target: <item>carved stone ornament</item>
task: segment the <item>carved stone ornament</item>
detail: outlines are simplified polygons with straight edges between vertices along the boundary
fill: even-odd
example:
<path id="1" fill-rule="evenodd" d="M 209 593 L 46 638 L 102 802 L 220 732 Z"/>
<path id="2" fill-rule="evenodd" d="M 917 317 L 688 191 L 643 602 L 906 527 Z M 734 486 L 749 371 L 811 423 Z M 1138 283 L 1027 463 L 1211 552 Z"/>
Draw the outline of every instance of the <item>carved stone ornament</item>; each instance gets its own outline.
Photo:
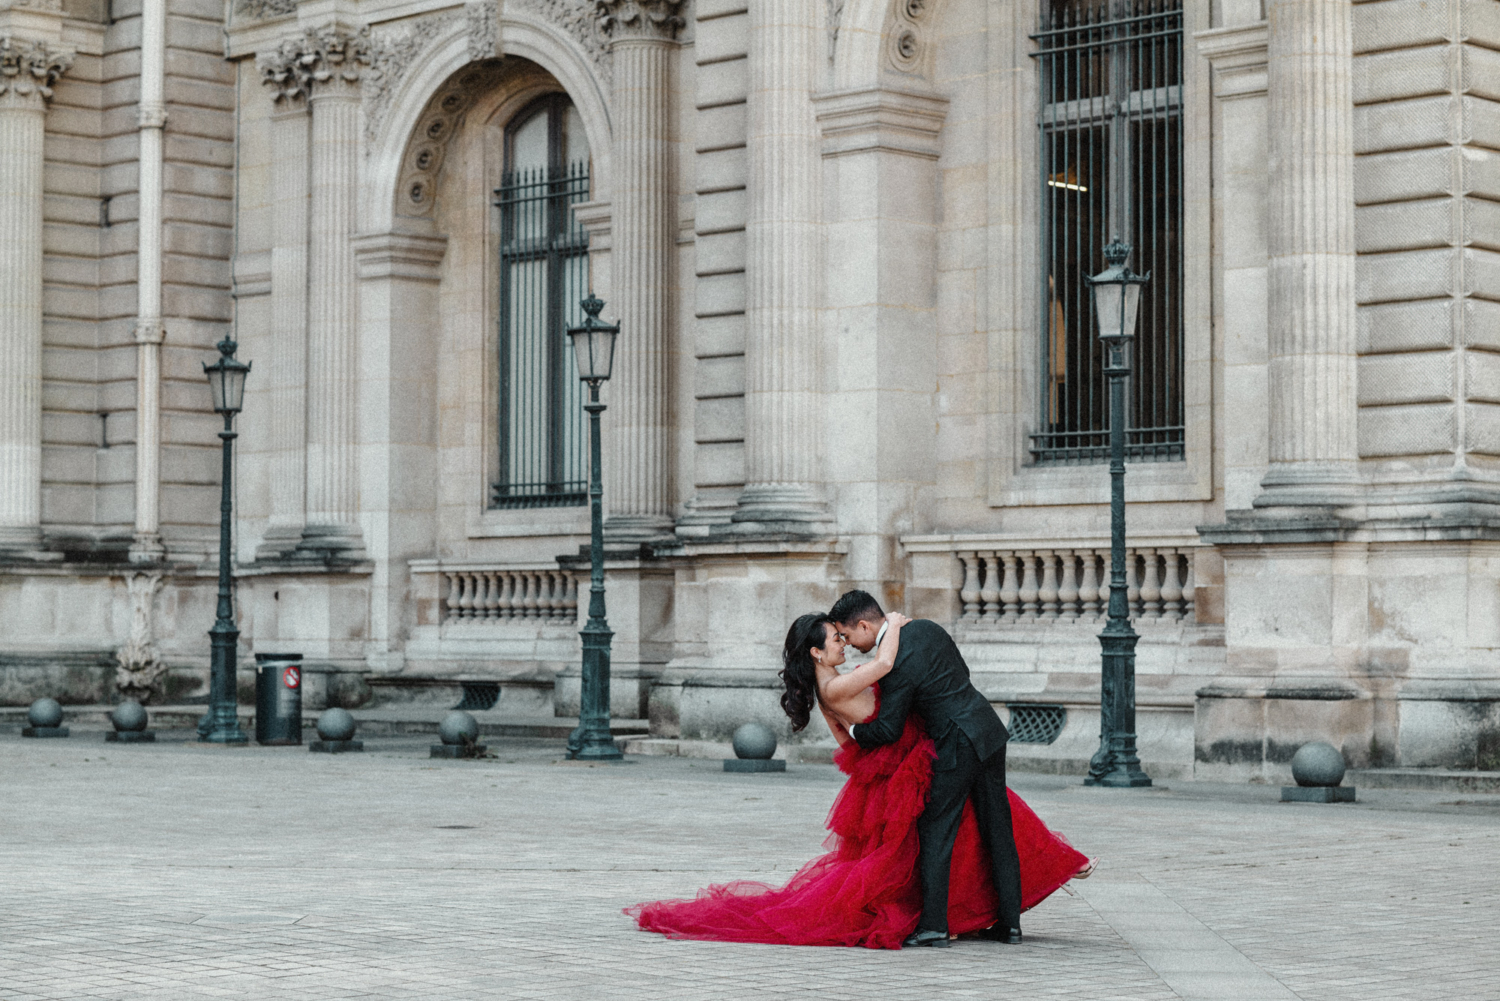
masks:
<path id="1" fill-rule="evenodd" d="M 257 65 L 261 72 L 262 83 L 272 88 L 274 101 L 293 100 L 311 96 L 315 85 L 320 86 L 336 81 L 352 85 L 360 80 L 362 66 L 370 64 L 370 41 L 368 28 L 352 35 L 332 28 L 306 31 L 302 36 L 283 40 L 278 49 L 257 55 Z"/>
<path id="2" fill-rule="evenodd" d="M 8 95 L 18 98 L 34 97 L 45 102 L 52 97 L 52 84 L 73 65 L 73 51 L 54 48 L 43 42 L 26 40 L 0 34 L 0 96 Z"/>
<path id="3" fill-rule="evenodd" d="M 837 41 L 846 0 L 826 0 L 827 25 L 828 37 L 828 51 L 827 56 L 830 63 L 834 61 L 836 55 Z"/>
<path id="4" fill-rule="evenodd" d="M 154 642 L 154 599 L 162 584 L 162 575 L 158 573 L 135 573 L 125 579 L 131 614 L 130 632 L 126 643 L 117 650 L 116 688 L 125 697 L 147 704 L 162 696 L 167 666 L 161 659 Z"/>
<path id="5" fill-rule="evenodd" d="M 934 18 L 929 15 L 937 0 L 892 0 L 892 9 L 888 15 L 885 34 L 887 39 L 887 52 L 893 68 L 901 72 L 917 75 L 929 75 L 931 70 L 931 45 L 928 38 Z"/>
<path id="6" fill-rule="evenodd" d="M 608 53 L 608 41 L 601 28 L 601 23 L 593 8 L 587 0 L 506 0 L 506 11 L 531 12 L 540 19 L 560 27 L 578 43 L 594 65 L 602 84 L 607 91 L 611 84 L 612 66 Z"/>
<path id="7" fill-rule="evenodd" d="M 475 0 L 464 6 L 462 14 L 449 10 L 400 21 L 376 29 L 371 43 L 370 68 L 364 79 L 364 96 L 366 151 L 368 156 L 379 128 L 389 110 L 397 86 L 411 66 L 434 39 L 461 18 L 465 23 L 468 54 L 471 63 L 500 57 L 499 8 L 497 0 Z"/>
<path id="8" fill-rule="evenodd" d="M 295 13 L 298 0 L 236 0 L 234 10 L 235 16 L 249 20 L 265 20 Z"/>
<path id="9" fill-rule="evenodd" d="M 672 40 L 685 21 L 678 13 L 684 0 L 593 0 L 594 12 L 601 31 L 613 38 L 642 37 Z"/>

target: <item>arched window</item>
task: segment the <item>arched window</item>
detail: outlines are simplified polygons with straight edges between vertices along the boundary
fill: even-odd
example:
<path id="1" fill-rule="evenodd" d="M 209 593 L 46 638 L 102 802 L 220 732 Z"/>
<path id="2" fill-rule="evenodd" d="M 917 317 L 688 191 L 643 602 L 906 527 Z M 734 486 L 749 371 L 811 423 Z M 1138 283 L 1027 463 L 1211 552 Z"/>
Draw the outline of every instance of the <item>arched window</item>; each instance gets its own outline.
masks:
<path id="1" fill-rule="evenodd" d="M 1127 456 L 1135 461 L 1184 459 L 1182 260 L 1183 195 L 1182 60 L 1183 17 L 1181 0 L 1045 0 L 1042 29 L 1034 36 L 1039 74 L 1040 198 L 1041 202 L 1039 316 L 1042 335 L 1040 413 L 1031 448 L 1034 460 L 1041 464 L 1104 462 L 1108 453 L 1108 405 L 1090 290 L 1083 278 L 1105 269 L 1101 250 L 1116 234 L 1132 245 L 1131 269 L 1152 275 L 1144 289 L 1134 341 L 1127 416 Z"/>
<path id="2" fill-rule="evenodd" d="M 550 94 L 534 102 L 514 118 L 505 131 L 505 171 L 497 195 L 500 240 L 499 379 L 499 474 L 491 492 L 491 506 L 509 508 L 580 505 L 587 501 L 586 437 L 581 389 L 565 330 L 583 319 L 579 304 L 589 289 L 588 238 L 570 208 L 590 197 L 590 154 L 579 113 L 564 94 Z"/>

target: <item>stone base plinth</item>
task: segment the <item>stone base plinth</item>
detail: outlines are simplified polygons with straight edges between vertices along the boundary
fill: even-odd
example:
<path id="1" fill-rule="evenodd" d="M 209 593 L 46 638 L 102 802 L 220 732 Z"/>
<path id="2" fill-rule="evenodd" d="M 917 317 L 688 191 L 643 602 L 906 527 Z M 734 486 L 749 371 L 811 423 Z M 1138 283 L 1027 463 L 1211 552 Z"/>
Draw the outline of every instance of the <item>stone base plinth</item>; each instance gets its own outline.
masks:
<path id="1" fill-rule="evenodd" d="M 69 736 L 69 728 L 65 726 L 51 727 L 37 727 L 27 726 L 22 729 L 22 736 L 28 738 L 65 738 Z"/>
<path id="2" fill-rule="evenodd" d="M 430 746 L 430 757 L 454 759 L 483 757 L 487 751 L 487 746 L 478 744 L 435 744 Z"/>
<path id="3" fill-rule="evenodd" d="M 316 740 L 309 743 L 309 751 L 316 753 L 332 753 L 360 752 L 364 750 L 362 740 Z"/>
<path id="4" fill-rule="evenodd" d="M 157 739 L 155 732 L 150 730 L 142 730 L 140 731 L 115 731 L 106 733 L 105 738 L 106 742 L 127 743 L 140 743 L 153 742 Z"/>
<path id="5" fill-rule="evenodd" d="M 1285 802 L 1304 802 L 1321 803 L 1356 802 L 1356 789 L 1352 786 L 1319 787 L 1283 786 L 1281 800 Z"/>
<path id="6" fill-rule="evenodd" d="M 724 759 L 722 769 L 726 772 L 749 773 L 786 772 L 786 760 L 776 759 Z"/>

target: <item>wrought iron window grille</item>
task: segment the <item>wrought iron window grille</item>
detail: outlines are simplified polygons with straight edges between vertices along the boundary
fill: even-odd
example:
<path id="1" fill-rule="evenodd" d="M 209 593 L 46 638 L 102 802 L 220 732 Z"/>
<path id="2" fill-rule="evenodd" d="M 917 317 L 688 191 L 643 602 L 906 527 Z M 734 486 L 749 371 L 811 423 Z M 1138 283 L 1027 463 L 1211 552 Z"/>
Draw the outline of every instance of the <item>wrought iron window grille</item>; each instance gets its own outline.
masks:
<path id="1" fill-rule="evenodd" d="M 498 471 L 489 502 L 494 508 L 534 508 L 584 505 L 587 501 L 587 437 L 581 385 L 577 377 L 565 330 L 583 319 L 579 304 L 589 289 L 588 235 L 572 213 L 572 206 L 589 199 L 591 170 L 587 161 L 564 163 L 565 148 L 554 121 L 547 167 L 507 171 L 495 193 L 499 211 L 500 251 Z M 559 121 L 568 104 L 565 98 L 555 94 L 540 113 Z"/>
<path id="2" fill-rule="evenodd" d="M 1144 291 L 1132 352 L 1126 455 L 1132 461 L 1172 461 L 1184 459 L 1182 268 L 1182 0 L 1051 0 L 1034 40 L 1039 79 L 1040 203 L 1039 328 L 1041 332 L 1040 406 L 1030 448 L 1033 463 L 1050 465 L 1104 463 L 1108 455 L 1108 406 L 1091 293 L 1083 277 L 1103 270 L 1102 247 L 1117 234 L 1135 247 L 1131 268 L 1153 276 Z"/>
<path id="3" fill-rule="evenodd" d="M 1066 722 L 1066 710 L 1063 706 L 1014 703 L 1008 703 L 1010 722 L 1008 727 L 1010 743 L 1016 743 L 1050 745 L 1057 740 Z"/>

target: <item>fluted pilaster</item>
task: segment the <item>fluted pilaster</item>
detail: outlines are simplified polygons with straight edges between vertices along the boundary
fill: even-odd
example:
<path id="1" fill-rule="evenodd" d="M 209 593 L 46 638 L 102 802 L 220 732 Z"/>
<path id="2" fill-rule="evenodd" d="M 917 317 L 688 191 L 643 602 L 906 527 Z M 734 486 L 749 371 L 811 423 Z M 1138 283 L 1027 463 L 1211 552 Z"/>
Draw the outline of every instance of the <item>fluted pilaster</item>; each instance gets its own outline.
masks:
<path id="1" fill-rule="evenodd" d="M 1357 459 L 1355 264 L 1353 184 L 1352 24 L 1349 0 L 1268 0 L 1268 29 L 1269 173 L 1269 288 L 1270 468 L 1258 506 L 1318 501 L 1354 483 Z"/>
<path id="2" fill-rule="evenodd" d="M 272 492 L 269 524 L 256 558 L 273 559 L 296 549 L 305 526 L 307 457 L 306 389 L 308 328 L 309 120 L 306 101 L 296 97 L 279 101 L 271 124 L 277 156 L 273 169 L 275 234 L 271 254 L 271 308 L 273 344 L 268 372 L 271 385 L 270 441 L 272 477 L 278 488 Z"/>
<path id="3" fill-rule="evenodd" d="M 607 536 L 619 540 L 647 539 L 670 534 L 673 506 L 671 440 L 672 257 L 675 247 L 673 164 L 671 144 L 671 66 L 680 0 L 640 3 L 629 0 L 603 0 L 595 5 L 603 28 L 612 35 L 614 135 L 612 298 L 622 332 L 610 389 L 610 426 L 614 444 L 606 466 Z"/>
<path id="4" fill-rule="evenodd" d="M 70 67 L 73 53 L 42 43 L 0 35 L 0 550 L 33 550 L 40 542 L 43 218 L 42 213 L 44 120 L 53 82 Z"/>
<path id="5" fill-rule="evenodd" d="M 353 239 L 356 229 L 360 113 L 359 77 L 369 58 L 368 36 L 325 28 L 285 42 L 278 51 L 259 58 L 264 83 L 270 85 L 279 104 L 306 97 L 311 110 L 309 206 L 307 261 L 306 498 L 301 550 L 310 555 L 362 556 L 361 534 L 358 526 L 357 385 L 356 341 L 358 289 Z M 281 435 L 293 434 L 296 417 L 282 418 Z M 280 304 L 288 318 L 296 307 L 294 292 Z M 295 263 L 295 248 L 284 248 L 283 267 Z M 289 218 L 296 211 L 289 202 L 282 207 Z"/>
<path id="6" fill-rule="evenodd" d="M 787 528 L 808 527 L 828 519 L 818 484 L 819 429 L 817 309 L 820 268 L 818 251 L 821 160 L 819 131 L 811 98 L 821 42 L 816 31 L 817 6 L 804 0 L 763 0 L 750 6 L 747 264 L 746 419 L 746 487 L 733 521 Z"/>

